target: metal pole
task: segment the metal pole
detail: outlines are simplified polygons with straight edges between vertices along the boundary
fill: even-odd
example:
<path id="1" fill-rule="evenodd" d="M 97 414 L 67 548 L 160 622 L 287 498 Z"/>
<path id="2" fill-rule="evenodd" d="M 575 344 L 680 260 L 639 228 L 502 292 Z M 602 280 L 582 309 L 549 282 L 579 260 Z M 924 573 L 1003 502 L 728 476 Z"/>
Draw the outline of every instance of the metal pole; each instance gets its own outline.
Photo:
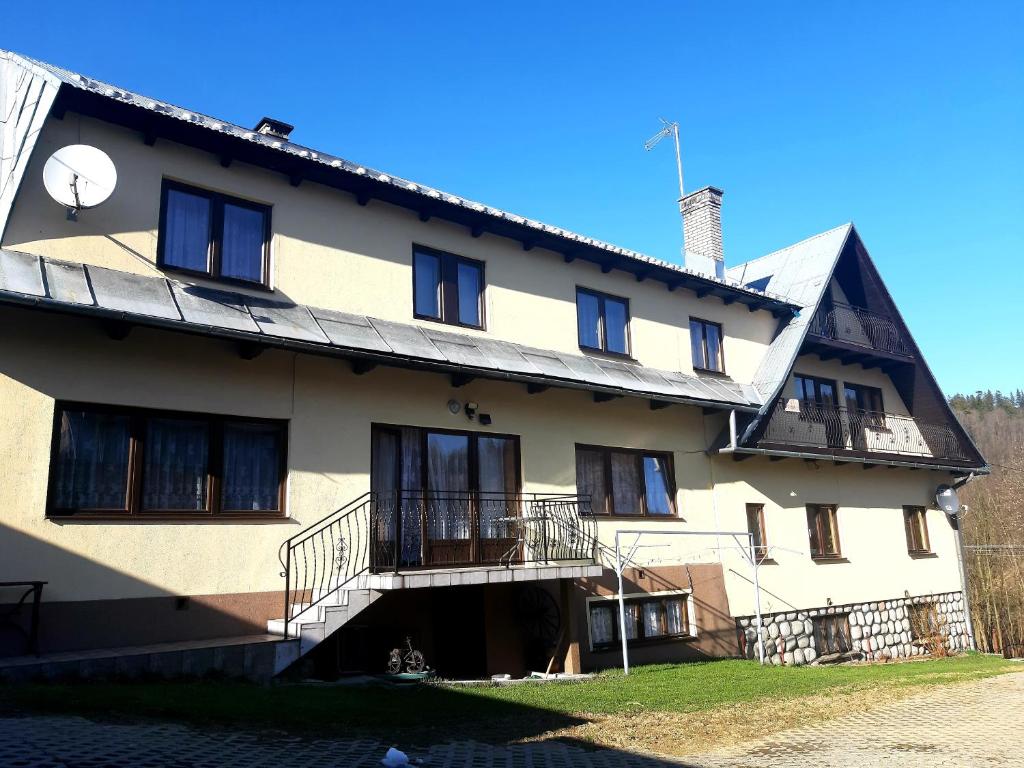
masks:
<path id="1" fill-rule="evenodd" d="M 969 639 L 970 648 L 973 652 L 977 650 L 969 600 L 967 575 L 963 537 L 963 514 L 958 514 L 956 522 L 956 541 L 963 600 L 965 620 Z"/>
<path id="2" fill-rule="evenodd" d="M 763 666 L 765 658 L 765 652 L 763 634 L 763 626 L 760 597 L 759 578 L 759 562 L 756 557 L 755 551 L 753 534 L 748 534 L 748 543 L 753 571 L 753 578 L 755 593 L 755 606 L 757 626 L 758 649 L 759 663 Z"/>
<path id="3" fill-rule="evenodd" d="M 623 582 L 622 575 L 624 568 L 621 558 L 619 533 L 617 530 L 615 540 L 616 570 L 618 581 L 618 591 L 620 634 L 624 673 L 624 675 L 629 675 L 629 664 L 626 633 L 625 628 L 625 614 L 624 605 Z"/>
<path id="4" fill-rule="evenodd" d="M 684 193 L 683 172 L 681 158 L 681 150 L 679 134 L 679 128 L 678 123 L 675 123 L 673 127 L 673 134 L 675 143 L 680 199 L 684 197 Z"/>

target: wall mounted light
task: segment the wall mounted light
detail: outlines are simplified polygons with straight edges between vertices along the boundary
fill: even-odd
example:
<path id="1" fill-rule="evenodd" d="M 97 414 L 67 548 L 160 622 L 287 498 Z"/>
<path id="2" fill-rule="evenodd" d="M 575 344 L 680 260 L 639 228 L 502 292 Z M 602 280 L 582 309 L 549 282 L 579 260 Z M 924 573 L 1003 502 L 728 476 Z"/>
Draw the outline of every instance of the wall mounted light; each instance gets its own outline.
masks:
<path id="1" fill-rule="evenodd" d="M 478 403 L 474 402 L 467 402 L 464 407 L 464 410 L 468 419 L 472 421 L 475 417 L 479 408 Z"/>
<path id="2" fill-rule="evenodd" d="M 454 415 L 458 414 L 462 408 L 461 404 L 455 399 L 450 399 L 447 403 L 447 407 L 450 413 Z"/>

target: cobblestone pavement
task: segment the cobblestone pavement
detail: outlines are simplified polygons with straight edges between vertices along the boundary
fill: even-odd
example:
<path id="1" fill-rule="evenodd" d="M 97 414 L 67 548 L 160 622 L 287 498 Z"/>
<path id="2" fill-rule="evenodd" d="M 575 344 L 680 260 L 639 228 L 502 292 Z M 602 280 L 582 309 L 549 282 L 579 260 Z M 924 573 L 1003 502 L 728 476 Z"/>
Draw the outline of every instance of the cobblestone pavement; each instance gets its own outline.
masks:
<path id="1" fill-rule="evenodd" d="M 431 768 L 676 768 L 736 768 L 772 766 L 896 766 L 903 768 L 950 766 L 969 768 L 995 766 L 1024 766 L 1024 672 L 953 687 L 933 690 L 874 710 L 775 735 L 725 752 L 672 761 L 614 750 L 590 750 L 562 742 L 543 742 L 501 747 L 469 742 L 447 744 L 412 753 Z M 306 740 L 273 734 L 199 731 L 176 725 L 94 723 L 79 717 L 0 718 L 0 765 L 4 768 L 249 768 L 332 768 L 379 765 L 386 747 L 377 741 Z"/>

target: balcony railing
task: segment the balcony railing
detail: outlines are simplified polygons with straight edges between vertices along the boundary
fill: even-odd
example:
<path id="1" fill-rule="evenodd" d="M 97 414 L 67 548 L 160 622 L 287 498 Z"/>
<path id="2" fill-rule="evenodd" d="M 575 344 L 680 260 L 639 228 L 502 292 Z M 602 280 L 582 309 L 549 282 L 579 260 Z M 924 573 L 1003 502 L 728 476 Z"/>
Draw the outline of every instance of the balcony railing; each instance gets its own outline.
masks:
<path id="1" fill-rule="evenodd" d="M 846 451 L 868 454 L 886 454 L 965 461 L 968 457 L 958 437 L 949 425 L 924 422 L 912 417 L 781 399 L 776 405 L 760 441 L 762 447 L 766 444 L 826 449 L 838 453 Z"/>
<path id="2" fill-rule="evenodd" d="M 572 495 L 514 494 L 476 492 L 446 493 L 414 491 L 399 491 L 375 495 L 376 500 L 371 509 L 371 569 L 377 572 L 402 569 L 462 567 L 476 565 L 512 565 L 558 561 L 594 561 L 596 541 L 596 522 L 591 514 L 589 497 Z"/>
<path id="3" fill-rule="evenodd" d="M 905 357 L 912 357 L 912 352 L 894 321 L 888 318 L 865 309 L 842 303 L 834 303 L 830 306 L 821 308 L 812 319 L 808 329 L 809 333 L 822 337 Z"/>

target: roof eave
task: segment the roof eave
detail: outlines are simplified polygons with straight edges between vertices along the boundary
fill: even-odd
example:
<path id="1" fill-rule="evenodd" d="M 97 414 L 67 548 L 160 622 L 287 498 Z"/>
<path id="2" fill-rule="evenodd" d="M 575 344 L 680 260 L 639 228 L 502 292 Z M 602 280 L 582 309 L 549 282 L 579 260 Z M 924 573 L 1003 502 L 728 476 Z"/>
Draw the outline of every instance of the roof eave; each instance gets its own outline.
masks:
<path id="1" fill-rule="evenodd" d="M 351 193 L 362 206 L 375 199 L 413 211 L 423 220 L 435 217 L 466 227 L 473 237 L 489 234 L 519 241 L 525 250 L 539 248 L 561 254 L 566 261 L 581 260 L 596 264 L 605 272 L 615 269 L 633 274 L 637 281 L 651 279 L 664 283 L 670 291 L 685 287 L 700 296 L 717 296 L 726 304 L 741 303 L 753 311 L 767 310 L 777 317 L 788 317 L 800 310 L 796 304 L 754 291 L 728 285 L 715 279 L 630 257 L 550 231 L 534 227 L 446 201 L 444 195 L 432 197 L 417 189 L 407 189 L 383 182 L 368 174 L 359 174 L 263 144 L 213 130 L 199 123 L 178 118 L 62 82 L 51 113 L 58 120 L 71 111 L 115 123 L 139 132 L 141 139 L 147 143 L 165 140 L 196 147 L 214 154 L 223 165 L 241 161 L 282 174 L 294 186 L 310 181 Z"/>

